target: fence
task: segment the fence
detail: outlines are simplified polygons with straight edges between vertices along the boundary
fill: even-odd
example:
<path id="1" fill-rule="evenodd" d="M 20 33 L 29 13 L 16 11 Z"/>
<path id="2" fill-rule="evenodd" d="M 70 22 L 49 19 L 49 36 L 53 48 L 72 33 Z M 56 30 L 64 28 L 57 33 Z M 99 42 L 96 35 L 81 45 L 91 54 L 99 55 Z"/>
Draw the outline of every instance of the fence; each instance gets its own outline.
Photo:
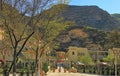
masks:
<path id="1" fill-rule="evenodd" d="M 19 62 L 19 64 L 18 62 L 16 66 L 17 70 L 16 68 L 17 74 L 17 76 L 35 76 L 35 68 L 36 64 L 33 62 L 26 62 L 22 63 L 24 62 Z M 6 63 L 8 64 L 4 66 L 5 67 L 0 68 L 2 71 L 0 71 L 0 76 L 5 76 L 9 67 L 10 67 L 10 63 Z M 12 76 L 12 72 L 11 73 L 10 71 L 9 76 Z"/>
<path id="2" fill-rule="evenodd" d="M 77 66 L 78 72 L 83 73 L 97 74 L 102 75 L 115 75 L 115 70 L 114 66 Z M 117 75 L 120 76 L 120 66 L 117 66 Z"/>

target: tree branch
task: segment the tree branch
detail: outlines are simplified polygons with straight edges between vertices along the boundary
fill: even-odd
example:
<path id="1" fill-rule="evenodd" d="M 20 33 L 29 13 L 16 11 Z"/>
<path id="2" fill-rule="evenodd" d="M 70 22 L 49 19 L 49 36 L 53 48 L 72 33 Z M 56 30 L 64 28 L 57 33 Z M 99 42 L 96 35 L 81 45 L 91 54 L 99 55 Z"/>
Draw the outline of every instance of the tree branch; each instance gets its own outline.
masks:
<path id="1" fill-rule="evenodd" d="M 12 37 L 10 29 L 7 24 L 6 19 L 4 19 L 5 21 L 5 25 L 8 31 L 9 37 L 10 37 L 10 41 L 12 45 L 13 49 L 15 47 Z"/>
<path id="2" fill-rule="evenodd" d="M 14 38 L 15 42 L 17 42 L 17 39 L 12 29 L 12 32 L 11 32 Z"/>
<path id="3" fill-rule="evenodd" d="M 25 45 L 29 39 L 34 33 L 34 30 L 26 39 L 23 44 L 21 48 L 16 55 L 16 58 L 17 60 L 18 56 L 21 52 Z M 12 61 L 11 65 L 8 71 L 9 72 L 10 72 L 14 64 L 14 61 Z"/>
<path id="4" fill-rule="evenodd" d="M 29 39 L 34 33 L 34 30 L 26 39 L 22 45 L 21 49 L 19 50 L 16 56 L 18 56 L 21 52 L 25 45 Z"/>

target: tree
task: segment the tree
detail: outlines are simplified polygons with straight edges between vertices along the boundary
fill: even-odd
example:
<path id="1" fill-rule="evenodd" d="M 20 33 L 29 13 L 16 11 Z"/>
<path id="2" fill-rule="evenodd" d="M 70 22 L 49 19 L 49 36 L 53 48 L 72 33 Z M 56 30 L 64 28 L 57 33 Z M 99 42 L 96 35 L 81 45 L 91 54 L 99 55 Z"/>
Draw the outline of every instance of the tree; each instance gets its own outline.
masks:
<path id="1" fill-rule="evenodd" d="M 10 46 L 8 44 L 8 40 L 5 38 L 4 38 L 6 35 L 4 29 L 0 28 L 0 49 L 1 59 L 2 59 L 6 61 L 7 57 L 8 59 L 10 55 L 11 58 L 10 50 Z M 1 26 L 1 22 L 0 24 Z"/>
<path id="2" fill-rule="evenodd" d="M 48 63 L 46 63 L 48 62 L 44 63 L 42 68 L 45 72 L 46 74 L 48 71 Z"/>
<path id="3" fill-rule="evenodd" d="M 86 65 L 93 65 L 94 63 L 92 59 L 89 55 L 90 54 L 85 54 L 84 56 L 80 57 L 80 61 Z"/>
<path id="4" fill-rule="evenodd" d="M 74 29 L 70 31 L 69 30 L 69 34 L 71 37 L 78 38 L 83 38 L 84 39 L 88 37 L 88 34 L 86 33 L 81 29 L 80 29 L 76 28 L 78 29 Z"/>
<path id="5" fill-rule="evenodd" d="M 113 47 L 118 48 L 120 47 L 120 33 L 118 31 L 114 30 L 112 32 L 108 33 L 107 39 L 108 39 L 107 43 L 107 47 L 111 48 L 115 48 Z"/>
<path id="6" fill-rule="evenodd" d="M 108 52 L 108 56 L 105 58 L 103 58 L 103 60 L 110 63 L 111 64 L 113 64 L 114 60 L 114 55 L 113 50 L 110 49 Z"/>
<path id="7" fill-rule="evenodd" d="M 5 29 L 7 34 L 8 34 L 8 39 L 10 42 L 10 44 L 12 48 L 14 54 L 13 56 L 13 60 L 11 66 L 8 71 L 9 73 L 11 70 L 13 66 L 13 76 L 16 76 L 16 65 L 17 59 L 19 55 L 22 51 L 24 47 L 29 40 L 36 32 L 36 28 L 38 28 L 38 26 L 44 26 L 44 24 L 46 25 L 46 28 L 44 28 L 45 30 L 48 26 L 50 19 L 54 16 L 51 12 L 51 16 L 49 17 L 47 17 L 47 14 L 44 14 L 45 10 L 49 8 L 53 5 L 57 3 L 54 3 L 58 1 L 51 0 L 53 1 L 49 0 L 4 0 L 2 6 L 2 11 L 0 11 L 0 17 L 1 17 L 3 21 L 2 25 L 3 23 L 3 28 Z M 47 23 L 46 24 L 42 22 L 44 22 L 44 20 L 47 20 Z M 42 31 L 41 29 L 40 31 Z M 6 76 L 8 76 L 7 74 Z"/>
<path id="8" fill-rule="evenodd" d="M 88 27 L 89 26 L 85 27 L 85 31 L 87 32 L 89 36 L 89 41 L 90 39 L 91 43 L 96 44 L 98 45 L 99 44 L 103 49 L 105 45 L 106 40 L 107 42 L 106 36 L 107 32 L 100 30 L 94 29 L 96 28 Z"/>
<path id="9" fill-rule="evenodd" d="M 60 8 L 64 6 L 65 5 L 60 5 L 56 6 L 54 9 L 54 7 L 49 11 L 51 12 L 46 14 L 51 17 L 51 13 L 52 14 L 54 15 L 54 18 L 52 18 L 52 19 L 48 24 L 48 20 L 45 20 L 45 22 L 41 24 L 44 26 L 40 26 L 39 29 L 36 30 L 39 31 L 35 33 L 30 43 L 33 43 L 34 41 L 35 45 L 34 45 L 36 49 L 36 66 L 37 64 L 39 65 L 35 67 L 37 67 L 38 70 L 42 70 L 41 66 L 42 67 L 41 63 L 42 61 L 41 57 L 44 55 L 42 54 L 49 50 L 53 48 L 51 47 L 54 47 L 56 43 L 54 43 L 55 38 L 59 35 L 60 32 L 64 30 L 69 26 L 71 25 L 71 22 L 67 21 L 68 22 L 64 22 L 64 19 L 59 17 L 59 20 L 58 17 L 59 12 L 57 15 L 56 12 L 63 10 Z M 54 13 L 56 14 L 55 16 L 54 14 Z M 50 49 L 47 49 L 48 48 Z"/>
<path id="10" fill-rule="evenodd" d="M 2 41 L 0 41 L 0 54 L 2 55 L 2 59 L 5 60 L 6 60 L 7 55 L 9 55 L 8 52 L 8 48 L 6 44 Z"/>

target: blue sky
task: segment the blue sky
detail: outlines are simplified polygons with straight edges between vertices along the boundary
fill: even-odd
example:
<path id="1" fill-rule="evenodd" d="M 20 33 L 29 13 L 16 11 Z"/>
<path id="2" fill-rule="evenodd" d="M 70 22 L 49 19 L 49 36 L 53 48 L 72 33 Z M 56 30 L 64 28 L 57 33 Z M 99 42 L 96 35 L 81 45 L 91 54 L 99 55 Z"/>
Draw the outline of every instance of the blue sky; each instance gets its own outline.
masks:
<path id="1" fill-rule="evenodd" d="M 96 5 L 103 9 L 104 10 L 110 13 L 111 14 L 115 13 L 119 13 L 120 15 L 120 0 L 70 0 L 70 5 L 84 6 L 85 5 Z"/>

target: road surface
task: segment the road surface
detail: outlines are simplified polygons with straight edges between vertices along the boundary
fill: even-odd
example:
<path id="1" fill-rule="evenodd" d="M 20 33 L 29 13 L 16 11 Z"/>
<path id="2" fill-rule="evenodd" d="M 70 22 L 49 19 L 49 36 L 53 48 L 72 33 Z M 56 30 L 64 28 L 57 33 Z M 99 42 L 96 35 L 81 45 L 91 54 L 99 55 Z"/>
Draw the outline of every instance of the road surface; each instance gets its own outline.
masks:
<path id="1" fill-rule="evenodd" d="M 90 74 L 78 73 L 48 73 L 47 76 L 111 76 L 109 75 L 98 75 Z"/>

